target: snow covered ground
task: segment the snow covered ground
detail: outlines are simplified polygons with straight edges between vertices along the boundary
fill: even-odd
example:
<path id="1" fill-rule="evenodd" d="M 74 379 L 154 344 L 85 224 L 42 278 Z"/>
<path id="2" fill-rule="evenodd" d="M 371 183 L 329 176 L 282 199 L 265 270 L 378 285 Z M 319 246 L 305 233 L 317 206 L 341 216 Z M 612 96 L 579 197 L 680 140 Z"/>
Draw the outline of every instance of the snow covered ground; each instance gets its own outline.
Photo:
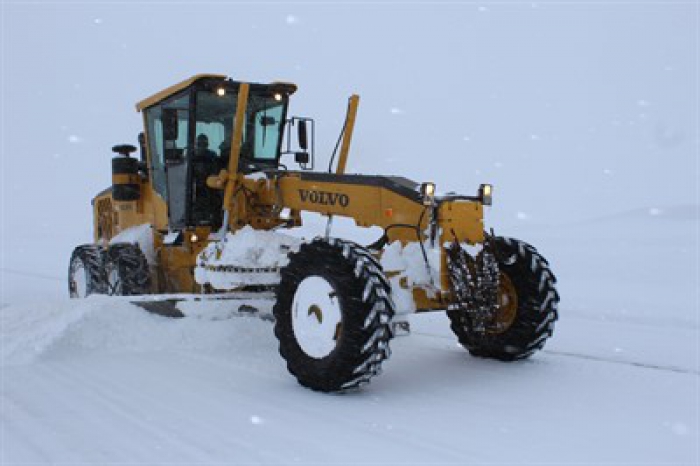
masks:
<path id="1" fill-rule="evenodd" d="M 457 344 L 442 313 L 412 316 L 412 335 L 393 340 L 393 355 L 382 374 L 365 389 L 342 395 L 324 395 L 301 388 L 285 369 L 270 322 L 231 313 L 240 303 L 188 304 L 193 317 L 172 319 L 151 315 L 119 298 L 96 297 L 80 302 L 65 298 L 26 300 L 10 303 L 0 311 L 2 330 L 2 460 L 8 462 L 112 463 L 202 463 L 213 462 L 295 464 L 383 463 L 636 464 L 694 464 L 698 461 L 699 373 L 697 208 L 677 208 L 681 216 L 640 211 L 578 224 L 532 229 L 521 234 L 538 246 L 558 273 L 562 295 L 561 318 L 547 348 L 528 361 L 509 364 L 472 358 Z M 257 301 L 257 307 L 268 311 L 272 301 Z M 672 252 L 654 244 L 673 244 Z"/>
<path id="2" fill-rule="evenodd" d="M 691 463 L 697 459 L 698 369 L 685 348 L 698 335 L 694 330 L 602 323 L 570 316 L 562 320 L 558 335 L 546 351 L 530 361 L 509 365 L 469 358 L 449 334 L 442 314 L 415 318 L 413 335 L 395 340 L 393 360 L 367 390 L 340 396 L 321 395 L 301 388 L 287 373 L 277 351 L 270 323 L 248 317 L 229 321 L 165 320 L 132 307 L 94 301 L 77 306 L 68 302 L 49 306 L 66 314 L 80 313 L 83 317 L 32 342 L 35 359 L 31 364 L 3 366 L 4 461 L 100 463 L 193 463 L 222 462 L 251 463 L 505 463 Z M 31 309 L 19 307 L 5 312 L 26 312 Z"/>
<path id="3" fill-rule="evenodd" d="M 0 3 L 0 464 L 201 464 L 205 463 L 288 464 L 700 464 L 699 134 L 698 3 L 690 1 L 363 2 L 171 2 L 53 1 Z M 132 104 L 169 85 L 201 72 L 229 73 L 233 78 L 261 82 L 284 80 L 299 84 L 290 112 L 317 119 L 317 167 L 325 168 L 340 129 L 347 95 L 358 92 L 362 97 L 348 168 L 350 172 L 394 174 L 437 183 L 438 190 L 474 194 L 480 182 L 494 183 L 494 206 L 486 213 L 489 228 L 532 242 L 549 260 L 559 280 L 561 316 L 552 339 L 533 359 L 512 364 L 475 359 L 458 347 L 442 314 L 413 316 L 413 335 L 396 339 L 384 373 L 363 390 L 339 396 L 314 393 L 300 387 L 286 371 L 269 322 L 235 314 L 238 303 L 188 304 L 189 317 L 175 321 L 149 314 L 119 299 L 67 300 L 66 268 L 73 246 L 91 240 L 90 198 L 110 184 L 110 147 L 133 141 L 143 122 Z M 348 226 L 336 218 L 334 234 L 350 236 Z M 377 238 L 366 231 L 360 241 L 366 244 Z"/>

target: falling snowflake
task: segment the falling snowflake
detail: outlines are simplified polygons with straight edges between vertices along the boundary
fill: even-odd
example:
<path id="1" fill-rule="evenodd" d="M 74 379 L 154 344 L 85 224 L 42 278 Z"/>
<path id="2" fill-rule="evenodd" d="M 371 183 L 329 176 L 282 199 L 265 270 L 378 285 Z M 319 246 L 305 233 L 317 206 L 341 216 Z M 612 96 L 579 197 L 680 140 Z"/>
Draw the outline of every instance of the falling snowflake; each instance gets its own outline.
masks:
<path id="1" fill-rule="evenodd" d="M 672 429 L 674 433 L 675 434 L 679 436 L 684 436 L 688 434 L 689 433 L 689 429 L 688 428 L 684 423 L 680 422 L 677 422 L 673 424 Z"/>
<path id="2" fill-rule="evenodd" d="M 403 110 L 394 107 L 390 109 L 390 113 L 394 114 L 395 115 L 402 114 L 404 113 Z"/>
<path id="3" fill-rule="evenodd" d="M 520 220 L 527 220 L 529 219 L 529 215 L 524 212 L 520 211 L 516 213 L 516 218 Z"/>
<path id="4" fill-rule="evenodd" d="M 80 143 L 82 142 L 82 138 L 76 135 L 71 135 L 67 138 L 68 142 L 75 144 Z"/>
<path id="5" fill-rule="evenodd" d="M 251 423 L 255 425 L 259 425 L 263 423 L 263 419 L 260 417 L 256 415 L 252 415 L 250 419 Z"/>
<path id="6" fill-rule="evenodd" d="M 297 17 L 293 15 L 288 15 L 286 18 L 286 23 L 290 25 L 296 24 L 299 21 Z"/>

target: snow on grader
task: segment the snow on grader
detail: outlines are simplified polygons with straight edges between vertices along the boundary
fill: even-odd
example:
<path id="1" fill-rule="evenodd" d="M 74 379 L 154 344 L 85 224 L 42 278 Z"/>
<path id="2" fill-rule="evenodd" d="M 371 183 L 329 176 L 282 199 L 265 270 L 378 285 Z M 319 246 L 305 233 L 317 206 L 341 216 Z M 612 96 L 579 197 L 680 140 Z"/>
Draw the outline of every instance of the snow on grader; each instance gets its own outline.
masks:
<path id="1" fill-rule="evenodd" d="M 287 83 L 254 84 L 234 81 L 222 75 L 197 75 L 139 102 L 136 107 L 143 115 L 145 131 L 138 136 L 140 158 L 130 156 L 138 148 L 126 144 L 113 147 L 112 186 L 93 198 L 94 243 L 76 247 L 69 262 L 69 292 L 78 299 L 92 294 L 169 296 L 194 293 L 202 299 L 215 299 L 245 293 L 249 296 L 266 293 L 274 299 L 274 331 L 289 371 L 306 387 L 327 393 L 361 387 L 381 371 L 382 363 L 390 357 L 390 341 L 409 313 L 445 310 L 458 340 L 472 355 L 508 361 L 529 357 L 552 335 L 559 298 L 547 261 L 530 244 L 484 231 L 483 206 L 491 204 L 492 186 L 481 185 L 476 195 L 436 194 L 434 183 L 419 183 L 397 176 L 345 174 L 359 97 L 350 96 L 345 122 L 327 171 L 314 171 L 314 120 L 287 116 L 288 103 L 297 86 Z M 362 227 L 380 227 L 384 233 L 373 244 L 363 245 L 330 235 L 333 216 L 349 217 Z M 287 233 L 301 225 L 303 211 L 326 215 L 329 225 L 313 239 L 301 239 Z M 298 164 L 298 170 L 289 169 L 282 162 Z"/>

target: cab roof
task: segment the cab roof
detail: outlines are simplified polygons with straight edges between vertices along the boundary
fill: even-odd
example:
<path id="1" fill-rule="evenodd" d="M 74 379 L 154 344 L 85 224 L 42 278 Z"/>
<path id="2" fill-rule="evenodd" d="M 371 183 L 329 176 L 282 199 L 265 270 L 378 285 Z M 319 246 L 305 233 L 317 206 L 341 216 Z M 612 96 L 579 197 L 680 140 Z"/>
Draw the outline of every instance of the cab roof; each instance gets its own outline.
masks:
<path id="1" fill-rule="evenodd" d="M 241 81 L 234 81 L 225 75 L 219 74 L 198 74 L 191 77 L 169 87 L 137 103 L 136 108 L 139 112 L 160 102 L 200 81 L 219 81 L 228 88 L 239 88 Z M 294 93 L 297 88 L 295 84 L 276 81 L 268 84 L 264 84 L 250 83 L 252 91 L 256 88 L 267 88 L 278 89 L 288 94 Z"/>

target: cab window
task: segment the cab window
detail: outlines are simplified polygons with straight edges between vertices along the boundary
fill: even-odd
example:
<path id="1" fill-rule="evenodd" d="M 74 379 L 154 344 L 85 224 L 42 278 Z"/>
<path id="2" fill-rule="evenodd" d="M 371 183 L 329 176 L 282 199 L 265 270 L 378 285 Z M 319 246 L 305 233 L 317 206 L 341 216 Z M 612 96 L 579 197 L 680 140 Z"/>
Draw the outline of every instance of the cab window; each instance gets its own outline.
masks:
<path id="1" fill-rule="evenodd" d="M 208 91 L 198 91 L 196 97 L 195 135 L 198 137 L 202 134 L 208 142 L 208 149 L 214 152 L 215 155 L 221 159 L 228 159 L 230 151 L 231 131 L 233 127 L 233 122 L 237 104 L 237 94 L 231 93 L 226 93 L 223 97 Z"/>
<path id="2" fill-rule="evenodd" d="M 148 137 L 152 182 L 154 189 L 168 204 L 169 221 L 172 228 L 177 228 L 183 226 L 185 222 L 187 205 L 186 200 L 187 186 L 186 179 L 188 167 L 187 158 L 189 135 L 189 93 L 185 92 L 146 110 L 146 120 Z"/>
<path id="3" fill-rule="evenodd" d="M 276 160 L 279 146 L 281 126 L 283 115 L 283 106 L 281 103 L 267 107 L 270 99 L 266 99 L 269 101 L 264 103 L 262 108 L 254 112 L 254 159 L 267 161 Z"/>

